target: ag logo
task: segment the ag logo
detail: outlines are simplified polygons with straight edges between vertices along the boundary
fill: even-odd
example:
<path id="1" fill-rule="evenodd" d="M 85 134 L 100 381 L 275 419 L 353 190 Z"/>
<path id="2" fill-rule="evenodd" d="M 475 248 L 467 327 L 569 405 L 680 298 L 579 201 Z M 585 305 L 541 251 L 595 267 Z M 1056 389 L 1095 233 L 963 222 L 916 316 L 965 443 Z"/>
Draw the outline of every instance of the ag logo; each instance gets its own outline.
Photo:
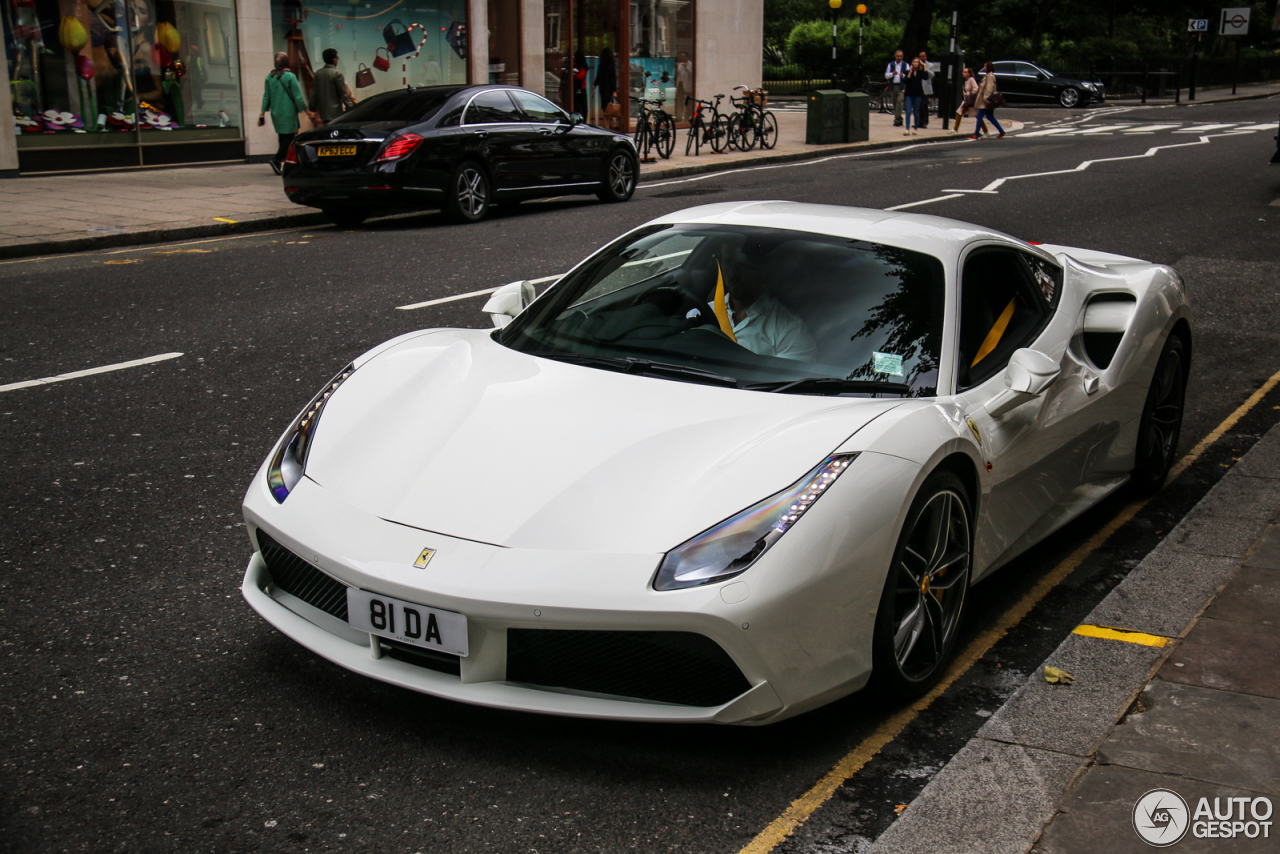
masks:
<path id="1" fill-rule="evenodd" d="M 428 548 L 424 548 L 413 565 L 416 568 L 425 568 L 436 552 L 434 549 Z"/>
<path id="2" fill-rule="evenodd" d="M 1157 788 L 1149 791 L 1140 797 L 1133 808 L 1132 821 L 1135 832 L 1146 842 L 1155 847 L 1168 847 L 1180 841 L 1187 832 L 1189 825 L 1189 812 L 1185 800 L 1171 789 Z"/>

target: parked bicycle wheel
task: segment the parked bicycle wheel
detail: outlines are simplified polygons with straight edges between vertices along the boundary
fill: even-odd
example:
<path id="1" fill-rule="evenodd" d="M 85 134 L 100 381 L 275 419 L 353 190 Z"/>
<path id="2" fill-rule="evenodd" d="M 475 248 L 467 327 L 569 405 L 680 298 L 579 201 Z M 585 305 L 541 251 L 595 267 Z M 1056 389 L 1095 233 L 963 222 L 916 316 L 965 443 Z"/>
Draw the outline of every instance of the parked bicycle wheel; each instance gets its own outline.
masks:
<path id="1" fill-rule="evenodd" d="M 669 115 L 664 113 L 655 120 L 653 136 L 655 151 L 664 159 L 670 159 L 675 145 L 676 129 L 674 119 Z"/>
<path id="2" fill-rule="evenodd" d="M 759 125 L 757 139 L 762 149 L 771 150 L 776 146 L 778 138 L 778 128 L 775 115 L 771 112 L 764 112 Z"/>
<path id="3" fill-rule="evenodd" d="M 686 140 L 685 155 L 689 156 L 691 152 L 696 157 L 700 152 L 700 147 L 706 132 L 706 128 L 700 117 L 696 117 L 691 121 Z"/>
<path id="4" fill-rule="evenodd" d="M 728 117 L 717 114 L 708 128 L 708 140 L 714 152 L 722 153 L 730 147 L 730 130 Z"/>

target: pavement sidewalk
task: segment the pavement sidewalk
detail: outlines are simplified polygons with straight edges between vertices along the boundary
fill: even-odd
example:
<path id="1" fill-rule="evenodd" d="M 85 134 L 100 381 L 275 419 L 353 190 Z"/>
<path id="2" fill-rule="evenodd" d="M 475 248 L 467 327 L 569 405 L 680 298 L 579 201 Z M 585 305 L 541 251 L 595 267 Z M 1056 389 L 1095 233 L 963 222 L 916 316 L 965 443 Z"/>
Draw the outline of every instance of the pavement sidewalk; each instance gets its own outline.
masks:
<path id="1" fill-rule="evenodd" d="M 878 854 L 913 852 L 1080 854 L 1139 852 L 1173 844 L 1179 852 L 1273 852 L 1280 849 L 1280 814 L 1272 815 L 1280 796 L 1280 528 L 1280 426 L 1276 425 L 1243 458 L 1044 662 L 1074 675 L 1074 684 L 1049 684 L 1039 667 L 918 795 L 869 850 Z"/>
<path id="2" fill-rule="evenodd" d="M 0 258 L 63 253 L 323 223 L 327 220 L 316 210 L 291 204 L 284 195 L 280 178 L 265 164 L 234 164 L 75 174 L 35 175 L 0 181 Z M 783 103 L 774 108 L 779 124 L 778 145 L 772 150 L 716 154 L 704 147 L 700 156 L 684 156 L 685 132 L 680 131 L 673 158 L 641 166 L 641 182 L 747 166 L 792 161 L 956 137 L 935 117 L 918 136 L 906 137 L 887 114 L 872 113 L 869 142 L 820 146 L 804 144 L 806 115 L 803 102 Z M 1008 121 L 1009 129 L 1019 129 L 1022 123 Z"/>

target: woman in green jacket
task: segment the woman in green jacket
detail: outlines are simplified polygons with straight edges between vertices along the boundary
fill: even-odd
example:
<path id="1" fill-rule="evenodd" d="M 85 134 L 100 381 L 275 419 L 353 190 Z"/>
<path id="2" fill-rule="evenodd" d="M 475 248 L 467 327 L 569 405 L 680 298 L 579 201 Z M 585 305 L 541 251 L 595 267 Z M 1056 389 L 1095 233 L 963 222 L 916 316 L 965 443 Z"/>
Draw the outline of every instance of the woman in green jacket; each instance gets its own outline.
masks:
<path id="1" fill-rule="evenodd" d="M 279 142 L 277 154 L 271 162 L 273 169 L 278 173 L 293 139 L 299 129 L 298 114 L 307 110 L 306 101 L 297 78 L 289 69 L 288 53 L 280 52 L 275 55 L 275 69 L 267 76 L 259 121 L 260 126 L 265 124 L 265 114 L 270 110 L 272 124 L 278 136 Z"/>

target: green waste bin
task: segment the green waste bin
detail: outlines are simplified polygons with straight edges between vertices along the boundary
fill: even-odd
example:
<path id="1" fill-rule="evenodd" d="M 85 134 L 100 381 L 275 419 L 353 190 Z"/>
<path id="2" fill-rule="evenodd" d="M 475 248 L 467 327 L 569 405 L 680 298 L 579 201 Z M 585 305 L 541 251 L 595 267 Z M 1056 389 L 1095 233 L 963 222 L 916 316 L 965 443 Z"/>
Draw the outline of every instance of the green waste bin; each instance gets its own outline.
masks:
<path id="1" fill-rule="evenodd" d="M 847 104 L 846 117 L 846 142 L 862 142 L 869 141 L 869 97 L 866 93 L 858 92 L 846 93 Z"/>
<path id="2" fill-rule="evenodd" d="M 818 90 L 809 96 L 807 107 L 806 144 L 829 144 L 845 142 L 846 137 L 846 93 L 840 90 Z"/>

